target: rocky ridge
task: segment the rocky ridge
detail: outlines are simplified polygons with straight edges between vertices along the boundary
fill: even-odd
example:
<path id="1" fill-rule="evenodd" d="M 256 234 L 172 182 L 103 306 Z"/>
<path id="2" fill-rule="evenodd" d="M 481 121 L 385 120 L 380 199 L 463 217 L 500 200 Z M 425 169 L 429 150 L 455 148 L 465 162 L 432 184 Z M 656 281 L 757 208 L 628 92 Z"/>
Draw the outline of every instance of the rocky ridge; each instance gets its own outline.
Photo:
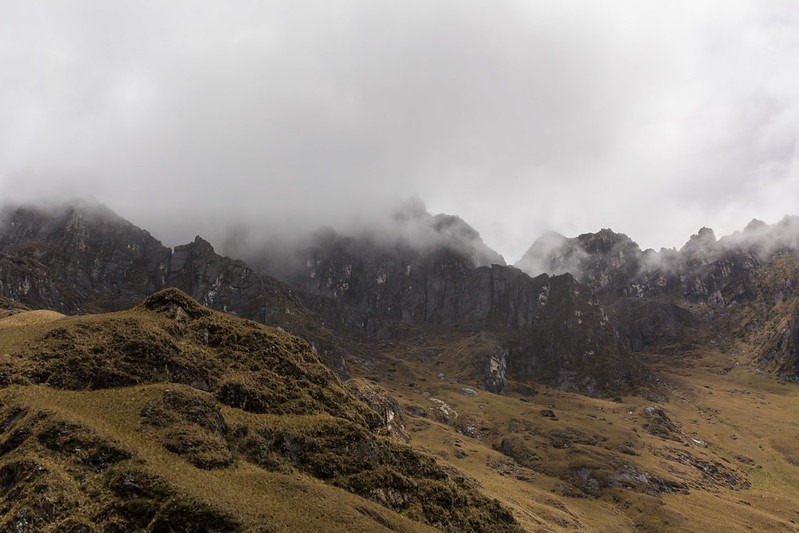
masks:
<path id="1" fill-rule="evenodd" d="M 734 332 L 740 327 L 744 339 L 756 347 L 757 360 L 788 379 L 796 379 L 799 364 L 791 332 L 795 325 L 796 287 L 799 280 L 799 218 L 787 217 L 773 226 L 754 220 L 742 231 L 718 240 L 710 228 L 702 228 L 679 250 L 643 251 L 628 236 L 606 229 L 572 238 L 548 235 L 534 243 L 517 265 L 530 273 L 571 271 L 580 282 L 589 286 L 606 309 L 626 345 L 637 351 L 648 348 L 684 348 L 701 341 L 708 329 Z M 763 338 L 775 330 L 767 341 Z M 727 342 L 735 341 L 734 334 Z"/>
<path id="2" fill-rule="evenodd" d="M 144 230 L 123 219 L 104 206 L 92 201 L 77 201 L 56 207 L 23 207 L 7 208 L 0 218 L 0 296 L 37 309 L 48 309 L 67 314 L 107 312 L 131 308 L 151 293 L 167 287 L 178 288 L 208 307 L 266 324 L 278 326 L 307 338 L 330 366 L 342 374 L 346 372 L 342 349 L 314 315 L 300 303 L 291 288 L 271 277 L 258 273 L 241 261 L 219 255 L 208 242 L 199 237 L 189 244 L 178 246 L 172 251 Z"/>
<path id="3" fill-rule="evenodd" d="M 587 289 L 581 287 L 571 276 L 531 278 L 515 268 L 504 266 L 502 258 L 483 244 L 477 232 L 456 216 L 431 215 L 415 202 L 393 217 L 401 229 L 393 239 L 378 241 L 375 235 L 357 238 L 340 236 L 331 231 L 320 233 L 313 245 L 300 253 L 302 268 L 283 282 L 255 271 L 242 262 L 218 255 L 210 244 L 198 236 L 192 243 L 170 250 L 146 232 L 121 219 L 102 206 L 78 203 L 55 209 L 20 208 L 6 211 L 0 234 L 0 294 L 36 308 L 46 308 L 69 314 L 115 310 L 131 305 L 151 292 L 166 287 L 177 287 L 209 307 L 268 324 L 280 326 L 309 340 L 330 366 L 345 375 L 347 353 L 364 339 L 408 338 L 421 326 L 444 327 L 457 336 L 487 329 L 501 346 L 497 355 L 477 365 L 488 370 L 478 377 L 486 387 L 496 391 L 507 389 L 507 378 L 539 381 L 582 392 L 604 394 L 629 387 L 635 366 L 618 342 L 612 326 Z"/>
<path id="4" fill-rule="evenodd" d="M 500 264 L 483 265 L 475 259 L 485 247 L 476 232 L 458 219 L 459 233 L 469 235 L 472 249 L 456 246 L 427 247 L 408 240 L 386 242 L 364 237 L 342 236 L 330 230 L 319 236 L 312 245 L 298 252 L 301 266 L 285 280 L 299 289 L 302 301 L 336 330 L 360 337 L 400 340 L 416 336 L 420 325 L 442 327 L 463 333 L 490 332 L 500 347 L 493 360 L 479 365 L 488 369 L 480 378 L 488 390 L 501 391 L 507 387 L 507 379 L 532 379 L 565 389 L 594 394 L 625 390 L 632 385 L 638 367 L 620 344 L 613 326 L 588 288 L 577 282 L 571 274 L 530 277 L 518 269 Z M 417 210 L 402 217 L 418 217 L 422 223 L 432 215 Z"/>
<path id="5" fill-rule="evenodd" d="M 680 250 L 642 251 L 629 237 L 606 230 L 572 239 L 549 234 L 550 273 L 532 276 L 487 258 L 478 234 L 457 217 L 433 216 L 419 208 L 403 215 L 414 231 L 388 239 L 323 232 L 295 258 L 301 266 L 279 281 L 218 253 L 202 238 L 167 251 L 166 265 L 155 264 L 154 283 L 177 284 L 228 315 L 218 315 L 178 290 L 160 291 L 129 312 L 69 317 L 38 309 L 52 305 L 83 314 L 137 289 L 119 268 L 90 269 L 91 249 L 121 265 L 133 259 L 126 232 L 149 234 L 110 216 L 93 216 L 74 204 L 63 209 L 7 212 L 0 239 L 0 267 L 21 274 L 0 290 L 29 300 L 2 299 L 0 347 L 0 485 L 4 525 L 18 529 L 79 529 L 105 519 L 104 529 L 242 529 L 269 521 L 268 530 L 327 529 L 373 530 L 484 529 L 488 523 L 514 529 L 513 517 L 495 503 L 479 504 L 479 489 L 501 500 L 525 529 L 694 530 L 715 522 L 704 510 L 709 501 L 729 523 L 766 530 L 791 527 L 791 484 L 764 500 L 763 475 L 794 464 L 796 449 L 785 415 L 796 410 L 792 386 L 753 371 L 762 369 L 790 381 L 797 378 L 797 241 L 789 218 L 780 230 L 756 222 L 740 234 L 719 240 L 705 227 Z M 234 317 L 232 313 L 299 332 L 312 344 Z M 645 383 L 649 377 L 663 381 L 653 389 L 621 389 L 617 383 Z M 352 371 L 346 385 L 318 363 L 315 352 L 342 375 Z M 308 517 L 293 514 L 297 496 L 307 500 Z M 442 467 L 413 455 L 416 448 L 435 454 Z M 643 360 L 657 373 L 645 377 L 637 360 Z M 480 508 L 468 517 L 455 511 L 465 505 Z M 435 225 L 448 220 L 445 239 Z M 80 292 L 69 288 L 82 279 Z M 267 485 L 281 490 L 260 493 Z"/>

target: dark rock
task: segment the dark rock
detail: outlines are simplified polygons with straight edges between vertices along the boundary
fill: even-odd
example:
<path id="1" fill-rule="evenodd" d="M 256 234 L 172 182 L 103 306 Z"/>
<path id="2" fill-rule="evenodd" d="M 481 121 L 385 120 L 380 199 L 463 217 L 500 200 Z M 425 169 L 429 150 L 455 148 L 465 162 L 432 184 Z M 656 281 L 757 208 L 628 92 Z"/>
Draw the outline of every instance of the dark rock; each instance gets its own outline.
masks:
<path id="1" fill-rule="evenodd" d="M 339 331 L 369 337 L 400 339 L 418 334 L 413 325 L 430 324 L 480 332 L 484 336 L 472 362 L 475 377 L 491 392 L 506 391 L 508 378 L 536 380 L 568 390 L 595 394 L 628 388 L 636 373 L 635 364 L 622 349 L 615 331 L 602 310 L 591 298 L 591 290 L 581 285 L 570 275 L 531 278 L 517 269 L 496 264 L 483 268 L 470 257 L 446 246 L 422 250 L 403 243 L 388 245 L 326 233 L 325 239 L 304 252 L 302 264 L 307 265 L 306 270 L 293 274 L 292 283 L 310 293 L 303 301 L 329 324 L 335 324 Z"/>
<path id="2" fill-rule="evenodd" d="M 387 391 L 375 383 L 362 378 L 355 378 L 347 381 L 346 386 L 356 397 L 363 401 L 380 416 L 383 428 L 403 441 L 407 443 L 410 439 L 405 427 L 404 418 L 402 409 L 396 399 L 389 395 Z"/>
<path id="3" fill-rule="evenodd" d="M 646 406 L 643 411 L 645 421 L 643 427 L 651 434 L 664 439 L 680 442 L 685 442 L 686 440 L 679 426 L 672 421 L 666 414 L 663 409 L 657 406 Z"/>
<path id="4" fill-rule="evenodd" d="M 684 351 L 707 342 L 708 335 L 722 333 L 726 342 L 744 340 L 758 347 L 756 358 L 760 365 L 788 380 L 799 379 L 799 356 L 794 348 L 796 332 L 788 316 L 797 297 L 794 287 L 799 286 L 799 217 L 787 217 L 776 225 L 767 225 L 755 220 L 743 231 L 718 240 L 709 228 L 701 228 L 680 250 L 642 251 L 627 236 L 607 230 L 571 238 L 548 234 L 537 241 L 516 265 L 532 274 L 570 272 L 582 283 L 590 287 L 596 297 L 605 307 L 625 346 L 633 350 Z"/>
<path id="5" fill-rule="evenodd" d="M 420 407 L 416 406 L 407 406 L 406 409 L 407 414 L 418 417 L 422 417 L 426 418 L 428 416 L 428 412 L 424 409 Z"/>
<path id="6" fill-rule="evenodd" d="M 710 460 L 697 457 L 690 452 L 684 449 L 669 448 L 664 455 L 669 459 L 684 465 L 688 465 L 696 469 L 700 473 L 703 484 L 707 487 L 714 488 L 721 486 L 730 489 L 737 490 L 749 488 L 751 485 L 746 476 L 746 475 L 731 466 L 724 465 L 717 461 Z"/>
<path id="7" fill-rule="evenodd" d="M 373 338 L 408 338 L 418 335 L 420 325 L 442 326 L 474 334 L 475 330 L 491 334 L 484 353 L 474 361 L 473 375 L 488 391 L 506 391 L 508 377 L 540 381 L 566 389 L 594 394 L 627 387 L 635 373 L 603 311 L 591 301 L 590 290 L 577 284 L 571 276 L 531 278 L 517 269 L 505 266 L 500 256 L 484 245 L 478 233 L 457 217 L 428 214 L 420 204 L 407 206 L 396 215 L 397 237 L 380 241 L 377 235 L 349 239 L 326 231 L 299 258 L 305 269 L 290 278 L 305 294 L 299 294 L 283 283 L 259 273 L 242 262 L 218 255 L 210 244 L 200 237 L 171 251 L 147 233 L 95 203 L 78 202 L 54 209 L 19 208 L 7 211 L 0 230 L 0 295 L 31 306 L 52 309 L 69 314 L 126 308 L 164 287 L 176 287 L 203 305 L 263 323 L 280 326 L 309 340 L 323 359 L 340 374 L 347 373 L 338 339 L 351 334 Z M 195 318 L 202 310 L 186 308 L 186 299 L 172 292 L 155 295 L 144 307 Z M 98 386 L 124 380 L 124 376 L 106 375 Z M 196 383 L 201 386 L 204 378 L 197 375 Z"/>
<path id="8" fill-rule="evenodd" d="M 519 464 L 525 467 L 535 470 L 540 470 L 541 466 L 541 460 L 537 455 L 526 443 L 522 437 L 514 435 L 502 439 L 497 450 L 503 454 L 513 459 Z"/>
<path id="9" fill-rule="evenodd" d="M 145 231 L 118 216 L 107 208 L 92 201 L 77 201 L 51 210 L 20 206 L 0 214 L 0 296 L 39 309 L 51 309 L 67 314 L 115 311 L 132 307 L 160 289 L 176 287 L 205 306 L 271 325 L 276 325 L 311 340 L 327 363 L 341 374 L 346 373 L 342 352 L 329 332 L 320 326 L 320 321 L 299 302 L 289 287 L 273 278 L 256 272 L 242 262 L 218 255 L 208 242 L 198 237 L 190 244 L 176 247 L 174 253 Z M 179 307 L 186 302 L 172 293 L 163 293 L 145 305 L 152 307 Z"/>
<path id="10" fill-rule="evenodd" d="M 609 317 L 616 326 L 620 337 L 625 341 L 631 350 L 640 351 L 655 346 L 661 349 L 671 346 L 683 348 L 688 337 L 687 332 L 689 328 L 696 325 L 697 320 L 690 311 L 672 302 L 645 298 L 627 298 L 620 298 L 607 307 Z"/>
<path id="11" fill-rule="evenodd" d="M 0 234 L 0 275 L 5 281 L 1 287 L 2 295 L 38 308 L 46 308 L 65 313 L 107 311 L 126 309 L 141 301 L 144 295 L 163 287 L 170 251 L 148 233 L 121 218 L 105 207 L 90 201 L 80 201 L 52 210 L 24 207 L 5 213 Z"/>
<path id="12" fill-rule="evenodd" d="M 761 349 L 758 359 L 769 366 L 783 379 L 791 381 L 799 381 L 799 300 L 783 313 L 783 318 L 768 338 Z"/>
<path id="13" fill-rule="evenodd" d="M 147 298 L 142 305 L 143 308 L 148 310 L 166 314 L 171 319 L 178 320 L 197 319 L 209 315 L 210 311 L 201 305 L 196 301 L 178 289 L 170 288 L 155 293 Z"/>
<path id="14" fill-rule="evenodd" d="M 625 443 L 617 446 L 617 449 L 622 453 L 628 455 L 638 456 L 639 454 L 632 445 L 631 443 Z"/>
<path id="15" fill-rule="evenodd" d="M 131 457 L 131 453 L 123 448 L 118 444 L 105 441 L 95 436 L 86 428 L 66 422 L 54 422 L 38 434 L 38 441 L 48 449 L 58 453 L 81 465 L 89 468 L 97 472 L 105 471 L 116 463 Z"/>

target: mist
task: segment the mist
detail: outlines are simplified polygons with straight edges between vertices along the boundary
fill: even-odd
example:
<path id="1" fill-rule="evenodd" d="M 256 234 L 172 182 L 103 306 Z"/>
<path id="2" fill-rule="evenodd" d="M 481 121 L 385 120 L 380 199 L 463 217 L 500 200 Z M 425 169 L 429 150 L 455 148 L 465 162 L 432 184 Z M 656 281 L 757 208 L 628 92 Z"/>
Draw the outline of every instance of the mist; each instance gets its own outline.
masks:
<path id="1" fill-rule="evenodd" d="M 554 232 L 546 233 L 537 239 L 524 255 L 513 265 L 533 277 L 543 274 L 554 275 L 569 273 L 583 281 L 596 275 L 597 265 L 602 265 L 601 269 L 622 269 L 630 277 L 650 278 L 662 276 L 678 276 L 697 271 L 697 267 L 737 256 L 747 262 L 769 263 L 779 254 L 788 253 L 790 258 L 799 248 L 799 216 L 787 216 L 772 225 L 753 218 L 743 229 L 717 239 L 714 229 L 703 227 L 689 237 L 681 248 L 643 249 L 626 235 L 615 233 L 607 229 L 570 238 Z"/>
<path id="2" fill-rule="evenodd" d="M 201 234 L 224 252 L 310 235 L 320 225 L 346 232 L 374 228 L 405 199 L 418 194 L 430 212 L 459 215 L 512 264 L 546 230 L 573 236 L 607 227 L 629 235 L 644 248 L 678 247 L 701 225 L 727 236 L 754 218 L 771 221 L 799 212 L 799 70 L 799 13 L 791 1 L 626 2 L 468 1 L 415 2 L 315 1 L 229 2 L 5 2 L 0 28 L 0 59 L 5 77 L 0 92 L 0 194 L 6 202 L 92 196 L 173 247 Z"/>

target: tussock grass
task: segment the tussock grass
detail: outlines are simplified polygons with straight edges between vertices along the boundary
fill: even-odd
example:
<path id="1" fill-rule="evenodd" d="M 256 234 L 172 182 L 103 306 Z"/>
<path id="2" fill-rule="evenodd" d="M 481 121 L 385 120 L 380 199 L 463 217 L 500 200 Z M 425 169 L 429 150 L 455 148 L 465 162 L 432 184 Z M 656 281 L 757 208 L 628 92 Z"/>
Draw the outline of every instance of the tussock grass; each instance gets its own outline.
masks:
<path id="1" fill-rule="evenodd" d="M 799 391 L 796 384 L 782 382 L 747 365 L 752 356 L 723 347 L 682 354 L 652 355 L 650 363 L 657 371 L 661 384 L 648 398 L 631 395 L 615 399 L 590 398 L 540 386 L 511 383 L 511 392 L 500 396 L 484 390 L 470 376 L 462 360 L 433 365 L 404 356 L 399 345 L 384 355 L 384 367 L 393 369 L 381 383 L 406 409 L 410 441 L 466 474 L 472 481 L 511 509 L 526 530 L 647 531 L 794 531 L 799 520 L 794 502 L 799 501 L 799 446 Z M 439 355 L 457 349 L 469 356 L 469 341 L 448 348 L 442 344 Z M 679 366 L 666 358 L 679 357 Z M 471 388 L 476 394 L 464 394 L 464 388 Z M 658 417 L 661 411 L 669 423 Z"/>
<path id="2" fill-rule="evenodd" d="M 388 436 L 383 417 L 355 398 L 298 338 L 259 325 L 211 312 L 177 294 L 163 294 L 150 303 L 124 313 L 27 321 L 2 330 L 0 345 L 0 481 L 7 501 L 0 522 L 10 527 L 23 521 L 45 530 L 91 524 L 101 518 L 109 529 L 170 527 L 170 523 L 205 524 L 206 528 L 275 531 L 424 531 L 433 526 L 446 530 L 512 530 L 515 522 L 527 531 L 791 531 L 797 529 L 799 492 L 799 398 L 797 386 L 757 372 L 751 348 L 735 342 L 678 354 L 650 354 L 648 362 L 661 381 L 646 397 L 592 398 L 511 381 L 509 393 L 495 395 L 481 388 L 479 365 L 493 349 L 491 337 L 452 338 L 432 327 L 427 338 L 404 342 L 386 341 L 361 374 L 376 381 L 403 408 L 412 448 Z"/>
<path id="3" fill-rule="evenodd" d="M 431 526 L 450 531 L 520 531 L 508 510 L 461 481 L 459 475 L 442 468 L 434 459 L 387 435 L 381 416 L 351 394 L 303 341 L 286 333 L 205 309 L 177 290 L 158 292 L 132 311 L 22 324 L 0 340 L 0 373 L 5 385 L 0 391 L 0 470 L 16 492 L 4 495 L 13 503 L 0 510 L 0 523 L 8 527 L 65 528 L 68 522 L 97 523 L 107 530 L 143 529 L 298 531 L 426 531 Z M 54 504 L 38 508 L 33 495 L 41 483 L 40 472 Z"/>
<path id="4" fill-rule="evenodd" d="M 13 327 L 24 326 L 33 324 L 46 323 L 63 318 L 65 315 L 54 311 L 46 310 L 36 310 L 32 311 L 25 311 L 10 315 L 0 319 L 0 329 L 5 329 Z"/>

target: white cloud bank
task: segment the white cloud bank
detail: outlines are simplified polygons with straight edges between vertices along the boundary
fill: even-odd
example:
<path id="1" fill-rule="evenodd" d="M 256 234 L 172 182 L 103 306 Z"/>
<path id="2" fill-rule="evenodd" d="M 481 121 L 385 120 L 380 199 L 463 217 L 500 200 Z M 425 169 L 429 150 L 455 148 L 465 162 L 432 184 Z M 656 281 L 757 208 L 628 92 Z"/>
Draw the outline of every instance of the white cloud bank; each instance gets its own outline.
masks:
<path id="1" fill-rule="evenodd" d="M 513 262 L 546 229 L 570 235 L 609 227 L 632 236 L 642 247 L 680 246 L 699 226 L 708 225 L 724 236 L 756 217 L 771 223 L 799 211 L 799 12 L 792 1 L 463 1 L 351 1 L 115 2 L 79 0 L 43 2 L 1 2 L 0 41 L 0 193 L 5 198 L 91 194 L 172 245 L 188 241 L 198 232 L 220 238 L 228 226 L 252 225 L 263 233 L 360 220 L 418 192 L 432 211 L 455 213 L 477 228 L 487 242 Z"/>

